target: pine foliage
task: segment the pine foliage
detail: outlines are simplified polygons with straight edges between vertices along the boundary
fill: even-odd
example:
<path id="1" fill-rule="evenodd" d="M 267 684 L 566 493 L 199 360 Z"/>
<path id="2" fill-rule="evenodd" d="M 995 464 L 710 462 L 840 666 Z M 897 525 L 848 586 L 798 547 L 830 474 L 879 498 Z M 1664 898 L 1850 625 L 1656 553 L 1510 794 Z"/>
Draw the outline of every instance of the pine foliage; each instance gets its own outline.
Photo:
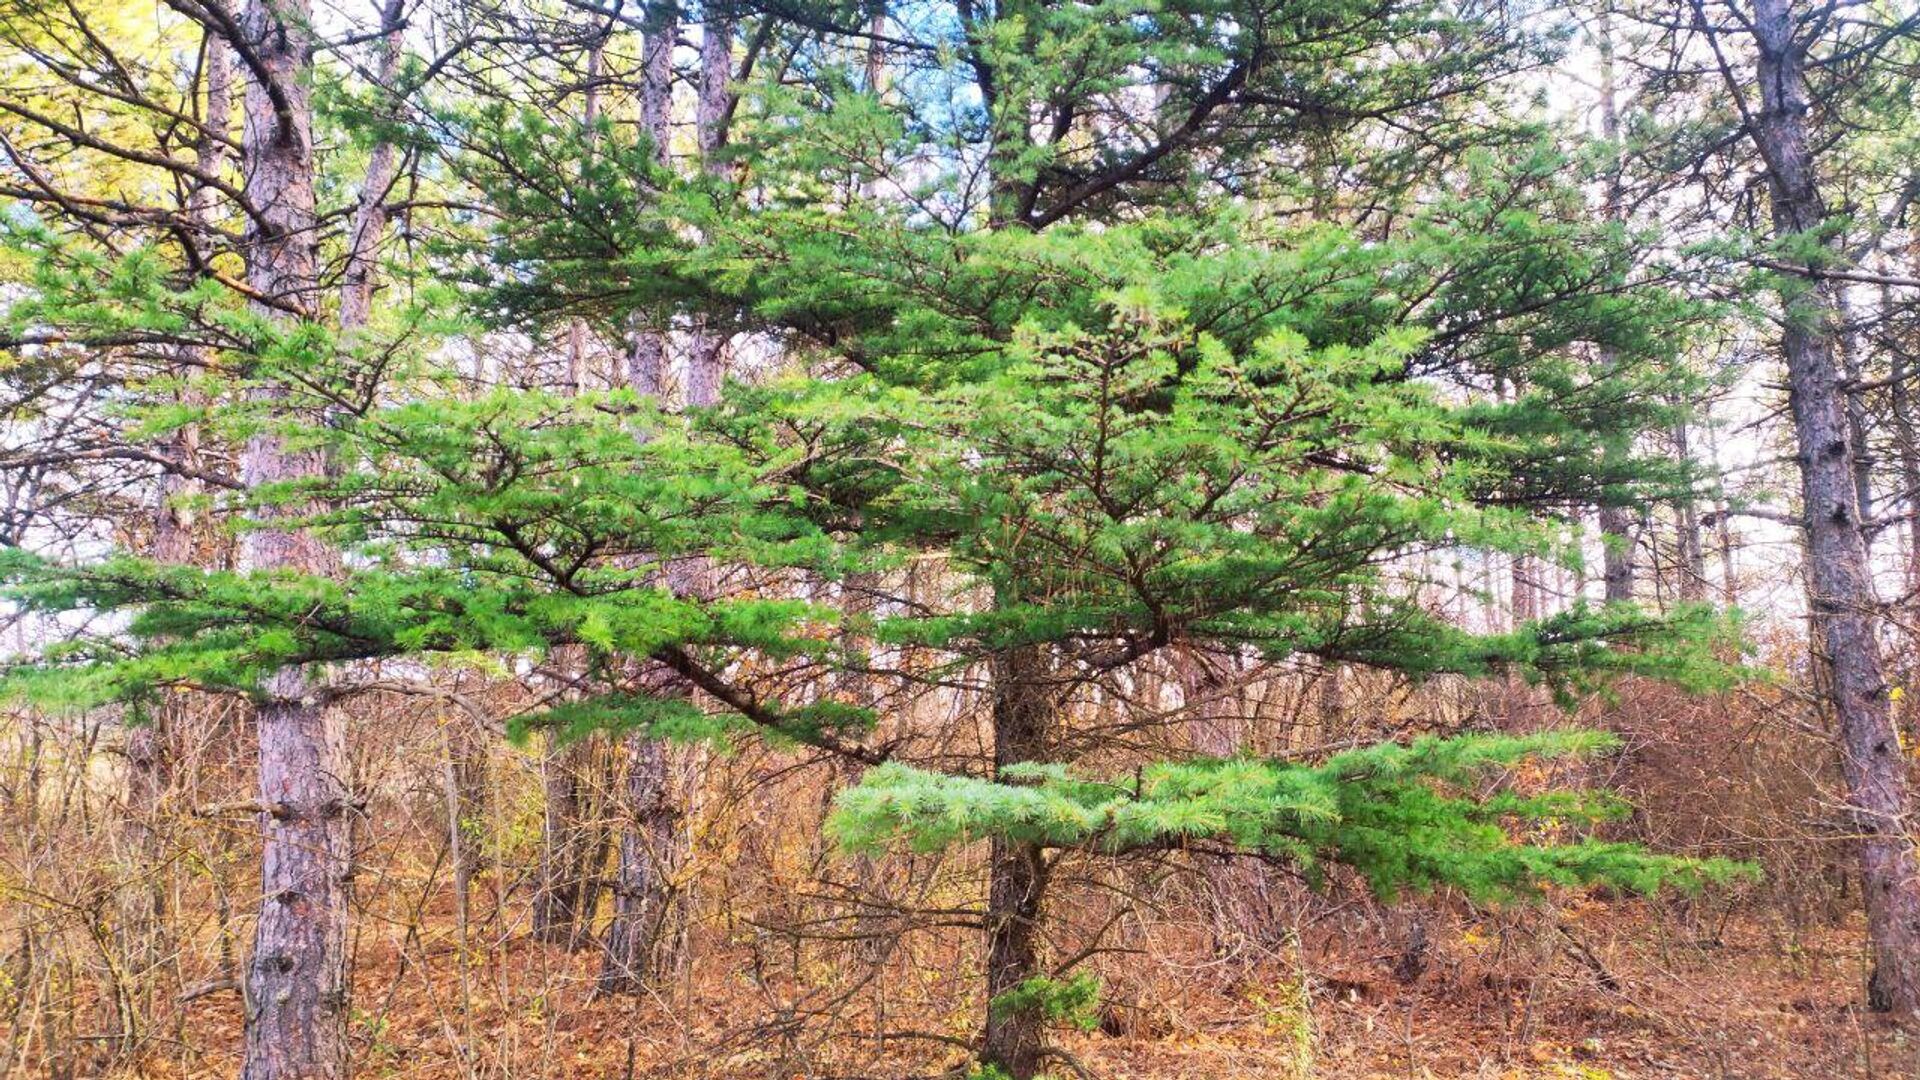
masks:
<path id="1" fill-rule="evenodd" d="M 988 836 L 1104 854 L 1188 848 L 1218 854 L 1244 851 L 1281 860 L 1317 883 L 1331 865 L 1354 868 L 1382 898 L 1446 885 L 1484 902 L 1534 894 L 1541 886 L 1601 884 L 1649 894 L 1670 886 L 1689 890 L 1749 873 L 1737 863 L 1653 855 L 1634 845 L 1571 837 L 1582 826 L 1623 813 L 1626 807 L 1603 794 L 1554 789 L 1529 794 L 1489 778 L 1542 759 L 1591 755 L 1615 749 L 1613 738 L 1594 732 L 1552 732 L 1529 736 L 1474 735 L 1381 745 L 1338 753 L 1318 765 L 1252 758 L 1153 763 L 1130 777 L 1105 780 L 1082 778 L 1062 765 L 1009 766 L 998 781 L 938 774 L 894 764 L 883 766 L 841 797 L 831 827 L 844 845 L 867 850 L 898 840 L 918 850 L 936 850 Z"/>

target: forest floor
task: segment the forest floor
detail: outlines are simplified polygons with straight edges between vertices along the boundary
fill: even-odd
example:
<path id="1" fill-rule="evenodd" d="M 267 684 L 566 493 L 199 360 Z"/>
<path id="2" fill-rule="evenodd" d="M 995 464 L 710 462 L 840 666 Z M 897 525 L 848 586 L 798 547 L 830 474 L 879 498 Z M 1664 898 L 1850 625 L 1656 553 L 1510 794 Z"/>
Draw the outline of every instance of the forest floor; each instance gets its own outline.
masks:
<path id="1" fill-rule="evenodd" d="M 1123 1015 L 1104 1030 L 1062 1032 L 1057 1039 L 1088 1076 L 1110 1080 L 1497 1078 L 1501 1080 L 1628 1080 L 1632 1078 L 1920 1078 L 1920 1038 L 1860 1008 L 1861 936 L 1858 926 L 1816 927 L 1791 935 L 1753 918 L 1729 917 L 1704 944 L 1635 904 L 1564 909 L 1556 919 L 1490 925 L 1463 919 L 1435 928 L 1425 972 L 1409 984 L 1394 978 L 1377 936 L 1330 934 L 1309 944 L 1304 984 L 1296 964 L 1268 963 L 1137 984 Z M 953 993 L 956 971 L 901 969 L 847 997 L 809 992 L 790 978 L 757 976 L 751 948 L 709 956 L 667 1002 L 593 995 L 594 956 L 515 940 L 474 959 L 461 978 L 433 918 L 408 935 L 362 935 L 356 1004 L 357 1078 L 681 1077 L 720 1080 L 935 1076 L 962 1063 L 972 1006 Z M 207 1052 L 144 1066 L 142 1077 L 230 1076 L 236 1062 L 221 1033 L 238 1030 L 237 1004 L 229 994 L 194 1003 L 185 1034 Z M 813 1034 L 825 1012 L 811 1010 L 828 1000 L 835 1036 Z M 916 1033 L 873 1043 L 874 1024 Z"/>
<path id="2" fill-rule="evenodd" d="M 1612 918 L 1579 928 L 1537 978 L 1505 978 L 1460 962 L 1439 964 L 1413 985 L 1402 985 L 1374 964 L 1354 963 L 1340 979 L 1341 964 L 1319 966 L 1312 1076 L 1358 1080 L 1449 1078 L 1606 1080 L 1644 1077 L 1865 1079 L 1920 1078 L 1920 1039 L 1861 1008 L 1861 953 L 1858 929 L 1824 928 L 1807 932 L 1790 948 L 1752 922 L 1730 921 L 1712 947 L 1675 943 L 1648 920 Z M 1279 1075 L 1247 1067 L 1261 1050 L 1259 1032 L 1244 1029 L 1212 1033 L 1188 1047 L 1172 1043 L 1086 1048 L 1097 1073 L 1117 1077 L 1209 1077 Z"/>

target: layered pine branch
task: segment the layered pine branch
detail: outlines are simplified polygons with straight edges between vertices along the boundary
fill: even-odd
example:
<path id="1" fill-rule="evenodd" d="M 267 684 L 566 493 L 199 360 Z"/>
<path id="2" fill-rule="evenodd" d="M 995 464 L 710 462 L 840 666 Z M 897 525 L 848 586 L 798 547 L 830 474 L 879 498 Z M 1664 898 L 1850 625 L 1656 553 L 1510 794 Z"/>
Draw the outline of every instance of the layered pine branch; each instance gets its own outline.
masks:
<path id="1" fill-rule="evenodd" d="M 1377 318 L 1419 246 L 1391 272 L 1381 252 L 1319 231 L 1274 244 L 1215 223 L 1172 218 L 1105 230 L 958 238 L 906 227 L 824 229 L 810 209 L 716 219 L 699 253 L 648 255 L 658 279 L 689 282 L 749 243 L 793 245 L 757 278 L 710 277 L 708 301 L 817 334 L 830 312 L 852 365 L 826 378 L 802 362 L 732 390 L 719 408 L 681 416 L 626 392 L 564 396 L 517 390 L 460 398 L 424 377 L 392 404 L 342 405 L 379 344 L 336 342 L 313 324 L 286 331 L 234 316 L 236 380 L 301 371 L 313 395 L 292 421 L 236 409 L 193 416 L 239 439 L 270 424 L 335 463 L 324 477 L 232 495 L 232 509 L 274 507 L 342 553 L 335 574 L 247 573 L 162 565 L 124 554 L 75 564 L 7 554 L 14 601 L 49 615 L 110 615 L 7 674 L 8 691 L 43 708 L 144 702 L 177 687 L 250 694 L 282 666 L 404 660 L 495 669 L 569 645 L 586 650 L 588 695 L 514 722 L 575 737 L 591 729 L 712 740 L 752 731 L 881 764 L 895 749 L 866 736 L 874 716 L 835 696 L 838 674 L 873 670 L 872 648 L 918 647 L 955 674 L 1013 647 L 1046 648 L 1067 679 L 1096 680 L 1179 644 L 1365 665 L 1414 676 L 1517 674 L 1569 693 L 1632 672 L 1707 686 L 1726 679 L 1724 624 L 1704 610 L 1666 615 L 1582 604 L 1504 633 L 1455 626 L 1426 604 L 1415 555 L 1466 550 L 1575 562 L 1580 552 L 1555 510 L 1608 491 L 1644 497 L 1687 479 L 1666 463 L 1603 457 L 1611 432 L 1661 421 L 1685 375 L 1662 365 L 1654 337 L 1638 343 L 1648 362 L 1595 372 L 1555 354 L 1530 365 L 1529 394 L 1497 402 L 1422 374 L 1450 346 L 1446 319 L 1388 324 Z M 1428 739 L 1337 754 L 1320 762 L 1168 761 L 1105 780 L 1063 761 L 1019 766 L 997 777 L 942 774 L 887 762 L 842 797 L 834 829 L 852 847 L 898 838 L 927 847 L 992 836 L 1109 854 L 1192 845 L 1286 860 L 1311 876 L 1346 864 L 1383 893 L 1445 884 L 1485 898 L 1586 881 L 1645 891 L 1727 878 L 1736 868 L 1570 837 L 1614 808 L 1603 796 L 1486 786 L 1486 776 L 1539 757 L 1605 752 L 1596 735 Z M 45 244 L 41 297 L 16 315 L 124 335 L 164 333 L 188 302 L 161 278 L 83 261 L 55 274 L 65 248 Z M 951 585 L 937 602 L 872 611 L 819 599 L 850 574 L 884 574 L 910 560 L 937 560 Z M 722 565 L 736 586 L 697 601 L 667 584 L 676 562 Z M 1630 308 L 1604 293 L 1591 313 L 1571 304 L 1530 334 L 1570 333 Z M 700 703 L 659 689 L 661 669 L 704 693 Z M 82 288 L 89 266 L 118 285 Z M 149 410 L 156 431 L 184 420 Z M 781 292 L 788 271 L 810 283 Z M 1634 315 L 1660 317 L 1658 296 Z"/>
<path id="2" fill-rule="evenodd" d="M 845 846 L 871 850 L 895 841 L 926 851 L 993 836 L 1043 847 L 1114 855 L 1143 851 L 1191 850 L 1208 854 L 1253 854 L 1281 862 L 1318 885 L 1332 865 L 1354 868 L 1383 899 L 1446 885 L 1480 901 L 1510 900 L 1547 886 L 1603 883 L 1640 894 L 1726 882 L 1749 872 L 1737 863 L 1652 854 L 1632 844 L 1573 838 L 1627 808 L 1604 794 L 1570 790 L 1521 791 L 1491 779 L 1532 762 L 1605 753 L 1618 745 L 1604 733 L 1567 731 L 1525 736 L 1483 735 L 1420 738 L 1409 745 L 1386 744 L 1339 753 L 1317 764 L 1245 758 L 1154 763 L 1129 776 L 1102 780 L 1079 776 L 1063 765 L 1008 766 L 998 780 L 945 775 L 895 764 L 882 766 L 842 797 L 830 827 Z"/>

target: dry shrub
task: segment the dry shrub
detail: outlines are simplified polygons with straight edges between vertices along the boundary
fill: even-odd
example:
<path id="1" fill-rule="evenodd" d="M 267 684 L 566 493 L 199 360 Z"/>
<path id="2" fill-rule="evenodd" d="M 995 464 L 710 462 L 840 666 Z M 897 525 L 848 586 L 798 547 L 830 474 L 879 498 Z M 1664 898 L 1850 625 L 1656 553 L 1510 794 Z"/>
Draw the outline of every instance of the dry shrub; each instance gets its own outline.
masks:
<path id="1" fill-rule="evenodd" d="M 374 693 L 354 703 L 353 788 L 364 803 L 356 824 L 354 1051 L 363 1068 L 415 1076 L 514 1077 L 623 1073 L 720 1077 L 924 1074 L 961 1063 L 982 1007 L 979 922 L 986 867 L 980 844 L 941 855 L 846 856 L 821 835 L 833 795 L 858 777 L 843 765 L 761 745 L 680 755 L 692 851 L 684 884 L 693 959 L 676 981 L 640 998 L 595 996 L 596 952 L 532 943 L 528 900 L 540 860 L 541 766 L 535 751 L 484 742 L 477 794 L 452 782 L 451 735 L 471 718 L 444 698 Z M 1848 910 L 1848 853 L 1837 835 L 1832 751 L 1791 690 L 1764 686 L 1713 700 L 1634 683 L 1571 718 L 1618 731 L 1628 749 L 1576 776 L 1513 777 L 1516 783 L 1579 779 L 1617 787 L 1635 811 L 1608 830 L 1667 850 L 1752 859 L 1766 880 L 1743 893 L 1639 907 L 1592 896 L 1488 911 L 1446 894 L 1382 904 L 1342 874 L 1315 892 L 1285 867 L 1168 852 L 1121 863 L 1069 855 L 1059 864 L 1049 929 L 1054 952 L 1102 980 L 1102 1005 L 1088 1032 L 1063 1032 L 1064 1045 L 1088 1063 L 1126 1061 L 1149 1074 L 1235 1076 L 1300 1076 L 1365 1041 L 1346 1020 L 1404 1004 L 1409 1046 L 1420 1024 L 1499 1032 L 1500 1054 L 1522 1052 L 1546 1018 L 1626 995 L 1604 932 L 1612 910 L 1677 928 L 1676 945 L 1710 949 L 1727 919 L 1761 916 L 1783 951 Z M 116 715 L 5 718 L 4 811 L 0 1008 L 11 1024 L 0 1075 L 181 1075 L 232 1070 L 239 1034 L 238 973 L 258 897 L 250 741 L 243 709 L 200 700 L 168 732 L 165 793 L 149 808 L 128 807 L 127 732 Z M 1200 733 L 1170 671 L 1144 670 L 1076 698 L 1074 728 L 1103 745 L 1097 766 L 1119 770 L 1225 736 L 1250 752 L 1310 757 L 1349 745 L 1427 733 L 1529 729 L 1570 721 L 1539 692 L 1513 682 L 1441 678 L 1418 685 L 1376 674 L 1278 665 L 1243 669 Z M 977 760 L 985 741 L 977 695 L 954 693 L 901 700 L 888 716 L 910 759 Z M 462 920 L 453 894 L 451 798 L 478 856 Z M 525 707 L 526 691 L 474 682 L 459 691 L 493 717 Z M 610 788 L 589 801 L 606 816 L 587 825 L 609 835 L 621 826 Z M 612 784 L 613 747 L 601 745 L 596 783 Z"/>

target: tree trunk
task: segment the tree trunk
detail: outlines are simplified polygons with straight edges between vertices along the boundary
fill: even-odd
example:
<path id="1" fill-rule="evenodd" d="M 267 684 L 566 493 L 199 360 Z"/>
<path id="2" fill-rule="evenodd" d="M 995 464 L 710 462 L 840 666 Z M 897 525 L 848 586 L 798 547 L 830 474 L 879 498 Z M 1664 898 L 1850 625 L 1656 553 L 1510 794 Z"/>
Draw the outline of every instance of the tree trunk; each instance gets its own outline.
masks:
<path id="1" fill-rule="evenodd" d="M 446 762 L 445 797 L 447 808 L 447 824 L 457 927 L 463 945 L 471 919 L 471 883 L 481 869 L 482 839 L 486 836 L 485 821 L 487 778 L 486 734 L 470 717 L 456 716 L 444 728 Z"/>
<path id="2" fill-rule="evenodd" d="M 864 91 L 877 97 L 881 96 L 885 89 L 884 81 L 887 52 L 881 38 L 885 35 L 888 18 L 887 0 L 873 0 L 869 15 L 869 40 L 864 59 Z"/>
<path id="3" fill-rule="evenodd" d="M 1738 571 L 1736 551 L 1732 532 L 1730 506 L 1723 486 L 1716 493 L 1713 505 L 1711 526 L 1714 531 L 1714 542 L 1720 563 L 1719 585 L 1721 603 L 1729 609 L 1738 605 Z M 1704 428 L 1709 455 L 1717 464 L 1719 460 L 1719 445 L 1712 426 Z"/>
<path id="4" fill-rule="evenodd" d="M 1001 1070 L 1013 1080 L 1026 1080 L 1038 1074 L 1047 1056 L 1044 1015 L 1035 1010 L 996 1007 L 996 1002 L 1029 980 L 1043 975 L 1045 901 L 1051 867 L 1043 847 L 995 836 L 991 842 L 985 927 L 987 1003 L 980 1057 L 984 1066 Z M 1047 645 L 1020 645 L 996 653 L 990 663 L 993 762 L 996 776 L 1009 765 L 1046 761 L 1052 756 L 1059 700 Z M 989 116 L 988 179 L 988 229 L 1012 226 L 1025 215 L 1017 185 L 1018 160 L 1032 144 L 1024 110 L 1001 99 L 1005 89 L 985 48 L 973 4 L 960 8 L 967 41 L 965 55 Z"/>
<path id="5" fill-rule="evenodd" d="M 638 735 L 626 739 L 620 841 L 614 881 L 614 912 L 606 936 L 598 987 L 605 993 L 635 993 L 670 976 L 685 962 L 685 913 L 676 896 L 686 845 L 671 783 L 671 749 L 660 740 Z M 650 6 L 642 62 L 641 121 L 660 165 L 668 162 L 671 108 L 671 58 L 678 26 L 677 7 L 669 2 Z M 657 401 L 663 395 L 666 339 L 660 330 L 637 325 L 629 363 L 630 388 Z M 719 381 L 710 371 L 718 362 L 718 349 L 707 349 L 699 334 L 688 360 L 687 404 L 694 408 L 717 402 Z M 710 581 L 698 563 L 682 562 L 668 568 L 669 585 L 679 595 L 705 595 Z M 660 693 L 690 693 L 692 689 L 670 674 L 657 669 L 648 672 Z M 708 116 L 703 82 L 700 120 L 702 149 L 708 145 Z"/>
<path id="6" fill-rule="evenodd" d="M 1869 997 L 1874 1008 L 1910 1014 L 1920 1010 L 1920 864 L 1904 824 L 1911 803 L 1893 722 L 1876 625 L 1876 606 L 1866 533 L 1853 471 L 1855 454 L 1835 340 L 1840 328 L 1835 293 L 1810 275 L 1782 286 L 1782 336 L 1802 483 L 1802 510 L 1815 621 L 1830 667 L 1830 697 L 1838 725 L 1842 765 L 1860 845 L 1866 906 L 1874 961 Z M 1756 43 L 1761 109 L 1751 128 L 1767 170 L 1776 237 L 1801 241 L 1826 220 L 1807 135 L 1806 53 L 1791 0 L 1756 0 L 1752 29 Z"/>
<path id="7" fill-rule="evenodd" d="M 1695 602 L 1705 599 L 1707 581 L 1699 512 L 1693 496 L 1689 493 L 1681 496 L 1675 503 L 1676 553 L 1676 569 L 1679 577 L 1678 594 L 1682 601 Z M 1690 425 L 1683 421 L 1674 426 L 1674 451 L 1679 460 L 1687 463 L 1692 459 Z"/>
<path id="8" fill-rule="evenodd" d="M 329 1080 L 346 1075 L 348 998 L 346 943 L 350 874 L 348 766 L 342 720 L 318 701 L 316 675 L 289 667 L 267 678 L 257 713 L 260 801 L 265 808 L 261 903 L 246 984 L 244 1080 Z M 316 294 L 314 186 L 309 95 L 313 38 L 307 0 L 248 0 L 240 27 L 253 58 L 244 94 L 245 193 L 260 215 L 247 222 L 247 283 L 267 301 L 256 305 L 261 316 L 283 323 L 312 315 Z M 330 564 L 322 545 L 300 530 L 273 527 L 280 514 L 268 509 L 241 543 L 242 565 L 261 571 L 324 572 Z M 248 489 L 321 475 L 324 463 L 319 452 L 292 450 L 270 430 L 250 437 L 242 453 L 241 472 Z M 287 406 L 288 388 L 271 384 L 256 393 L 269 408 Z"/>
<path id="9" fill-rule="evenodd" d="M 983 1064 L 1001 1069 L 1014 1080 L 1026 1080 L 1037 1075 L 1046 1056 L 1044 1017 L 1034 1010 L 996 1007 L 996 999 L 1044 973 L 1042 958 L 1044 943 L 1041 924 L 1050 865 L 1040 846 L 995 837 L 991 845 L 986 926 L 988 1007 L 981 1052 Z M 992 664 L 994 691 L 992 714 L 995 772 L 1012 764 L 1047 760 L 1051 750 L 1055 704 L 1043 646 L 1019 646 L 1001 653 Z"/>
<path id="10" fill-rule="evenodd" d="M 269 682 L 275 699 L 259 709 L 262 802 L 275 808 L 269 813 L 262 883 L 263 897 L 248 971 L 245 1080 L 329 1080 L 347 1073 L 345 1026 L 348 1009 L 346 953 L 350 850 L 347 841 L 349 800 L 339 777 L 346 758 L 343 726 L 335 714 L 298 696 L 310 686 L 298 672 L 287 672 Z"/>
<path id="11" fill-rule="evenodd" d="M 1901 350 L 1893 350 L 1889 375 L 1890 411 L 1900 470 L 1900 484 L 1905 507 L 1903 515 L 1906 551 L 1904 570 L 1905 589 L 1909 594 L 1920 595 L 1920 427 L 1915 424 L 1912 396 L 1908 381 L 1912 374 Z M 1883 308 L 1891 307 L 1883 300 Z"/>
<path id="12" fill-rule="evenodd" d="M 608 931 L 599 987 L 604 992 L 632 993 L 671 977 L 684 957 L 684 912 L 674 897 L 685 852 L 669 774 L 670 750 L 661 740 L 635 737 L 628 740 L 624 800 L 627 820 L 623 822 L 614 891 L 614 915 Z"/>
<path id="13" fill-rule="evenodd" d="M 595 858 L 598 848 L 594 820 L 598 813 L 594 794 L 598 753 L 595 741 L 584 740 L 565 746 L 550 746 L 542 759 L 543 802 L 541 864 L 532 909 L 532 932 L 536 940 L 572 948 L 582 947 L 590 936 L 594 895 Z"/>
<path id="14" fill-rule="evenodd" d="M 642 84 L 640 94 L 640 127 L 650 141 L 655 163 L 663 167 L 670 163 L 672 60 L 678 28 L 678 9 L 674 0 L 656 0 L 646 8 L 645 39 L 642 56 Z M 659 398 L 665 393 L 666 339 L 662 328 L 635 323 L 628 363 L 628 384 L 638 394 Z"/>
<path id="15" fill-rule="evenodd" d="M 396 158 L 392 142 L 382 137 L 372 146 L 350 229 L 347 263 L 342 278 L 339 321 L 344 332 L 363 328 L 371 318 L 372 298 L 377 272 L 379 250 L 390 216 L 386 201 L 396 176 Z M 381 14 L 382 35 L 376 74 L 378 94 L 389 91 L 399 71 L 405 0 L 385 0 Z"/>
<path id="16" fill-rule="evenodd" d="M 1528 556 L 1521 554 L 1511 557 L 1510 574 L 1511 618 L 1516 627 L 1538 618 L 1538 588 L 1533 560 Z"/>
<path id="17" fill-rule="evenodd" d="M 1322 659 L 1314 680 L 1317 735 L 1312 744 L 1315 748 L 1324 750 L 1342 739 L 1348 731 L 1344 666 L 1335 661 Z"/>
<path id="18" fill-rule="evenodd" d="M 1599 508 L 1599 526 L 1603 549 L 1603 595 L 1606 602 L 1632 602 L 1635 590 L 1633 557 L 1635 513 L 1632 507 L 1604 505 Z M 1601 84 L 1600 104 L 1603 138 L 1616 145 L 1620 136 L 1609 3 L 1601 10 L 1597 23 Z M 1609 220 L 1619 221 L 1622 216 L 1618 151 L 1607 179 L 1605 213 Z M 1611 436 L 1603 448 L 1604 457 L 1616 463 L 1631 452 L 1631 445 L 1623 437 Z M 1610 346 L 1601 349 L 1600 363 L 1604 372 L 1612 373 L 1619 365 L 1619 358 Z"/>
<path id="19" fill-rule="evenodd" d="M 700 79 L 696 113 L 696 133 L 703 166 L 708 175 L 721 180 L 731 179 L 733 168 L 723 157 L 734 100 L 732 92 L 732 56 L 734 23 L 730 17 L 716 11 L 705 20 L 700 55 Z M 722 356 L 728 338 L 700 318 L 691 343 L 687 375 L 686 398 L 689 407 L 717 403 L 724 370 Z"/>
<path id="20" fill-rule="evenodd" d="M 532 908 L 532 931 L 534 939 L 576 950 L 589 942 L 599 891 L 595 880 L 600 872 L 599 786 L 601 753 L 595 740 L 583 740 L 563 746 L 550 739 L 541 762 L 543 801 L 541 860 Z M 597 41 L 588 50 L 582 118 L 591 151 L 601 107 L 601 87 L 605 39 Z M 569 322 L 565 394 L 576 394 L 585 382 L 587 324 L 575 318 Z M 584 648 L 565 645 L 554 652 L 553 661 L 564 677 L 573 677 L 587 669 Z"/>
<path id="21" fill-rule="evenodd" d="M 1285 934 L 1275 915 L 1274 883 L 1265 865 L 1252 860 L 1209 860 L 1201 864 L 1201 874 L 1211 906 L 1210 914 L 1216 954 L 1224 958 L 1248 961 Z M 1238 673 L 1238 660 L 1211 658 L 1190 648 L 1179 648 L 1173 659 L 1195 750 L 1205 756 L 1226 758 L 1247 750 L 1233 713 L 1237 706 L 1234 678 Z"/>

